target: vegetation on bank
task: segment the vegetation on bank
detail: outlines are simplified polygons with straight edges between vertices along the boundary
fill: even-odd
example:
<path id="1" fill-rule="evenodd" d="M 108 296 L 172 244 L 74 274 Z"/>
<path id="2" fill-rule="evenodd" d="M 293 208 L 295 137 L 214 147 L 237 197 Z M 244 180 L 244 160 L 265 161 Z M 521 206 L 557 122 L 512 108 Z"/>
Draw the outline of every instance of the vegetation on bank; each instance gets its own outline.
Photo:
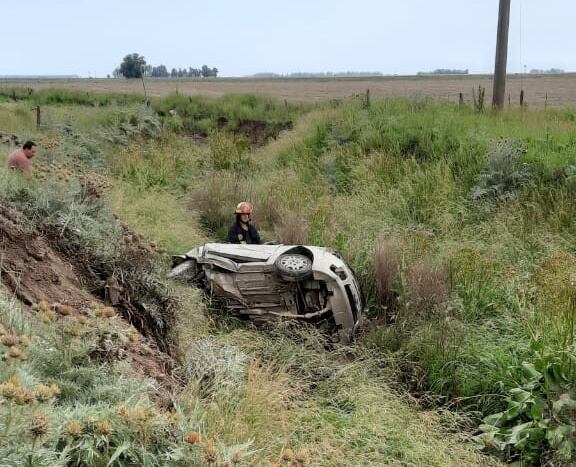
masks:
<path id="1" fill-rule="evenodd" d="M 83 109 L 70 106 L 50 109 L 53 121 L 71 120 L 68 130 L 56 125 L 36 133 L 31 123 L 15 117 L 22 107 L 15 102 L 0 108 L 0 121 L 55 145 L 43 155 L 50 163 L 69 163 L 72 158 L 113 180 L 108 201 L 134 229 L 142 231 L 170 253 L 180 252 L 207 237 L 222 238 L 238 199 L 252 200 L 264 237 L 330 246 L 340 250 L 356 270 L 369 300 L 368 315 L 374 319 L 348 356 L 323 352 L 320 337 L 303 330 L 255 331 L 221 316 L 204 322 L 189 310 L 180 318 L 197 320 L 176 330 L 180 361 L 197 383 L 214 370 L 203 366 L 197 356 L 209 351 L 209 361 L 233 362 L 223 382 L 216 378 L 208 390 L 191 383 L 184 392 L 206 408 L 202 419 L 211 427 L 223 426 L 226 443 L 244 443 L 252 439 L 262 461 L 292 444 L 310 448 L 310 462 L 317 465 L 406 463 L 440 465 L 488 462 L 450 443 L 440 448 L 438 419 L 434 414 L 431 433 L 414 432 L 422 417 L 405 427 L 389 410 L 411 418 L 413 413 L 392 396 L 384 379 L 401 391 L 407 389 L 428 407 L 443 406 L 468 415 L 456 427 L 478 426 L 476 442 L 498 457 L 530 464 L 569 461 L 574 455 L 574 327 L 576 312 L 574 239 L 576 164 L 575 114 L 573 110 L 484 113 L 432 101 L 404 100 L 363 102 L 352 100 L 314 109 L 293 109 L 293 129 L 265 145 L 247 146 L 235 129 L 218 123 L 219 116 L 237 122 L 250 112 L 267 115 L 266 99 L 237 97 L 211 102 L 219 111 L 208 111 L 207 138 L 199 145 L 181 137 L 191 128 L 174 124 L 170 110 L 182 105 L 174 114 L 197 123 L 198 105 L 183 96 L 173 96 L 146 109 Z M 270 109 L 272 122 L 287 115 L 278 102 Z M 352 432 L 356 441 L 339 452 L 338 440 Z M 243 391 L 230 393 L 235 377 L 244 382 Z M 270 412 L 257 409 L 263 397 Z M 65 149 L 79 145 L 86 149 L 75 153 Z M 238 437 L 237 423 L 248 436 Z"/>

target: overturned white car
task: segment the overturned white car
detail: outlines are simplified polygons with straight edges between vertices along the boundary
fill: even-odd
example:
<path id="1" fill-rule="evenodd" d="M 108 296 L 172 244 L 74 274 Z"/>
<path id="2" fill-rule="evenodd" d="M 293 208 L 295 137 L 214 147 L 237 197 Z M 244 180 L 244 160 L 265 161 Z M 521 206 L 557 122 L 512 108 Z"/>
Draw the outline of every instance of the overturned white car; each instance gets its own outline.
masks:
<path id="1" fill-rule="evenodd" d="M 236 316 L 250 318 L 257 321 L 280 319 L 303 320 L 324 325 L 336 332 L 341 341 L 349 341 L 362 321 L 363 299 L 358 282 L 352 271 L 337 253 L 321 247 L 278 245 L 258 245 L 209 243 L 173 258 L 173 265 L 168 277 L 192 281 L 221 301 L 224 307 Z"/>

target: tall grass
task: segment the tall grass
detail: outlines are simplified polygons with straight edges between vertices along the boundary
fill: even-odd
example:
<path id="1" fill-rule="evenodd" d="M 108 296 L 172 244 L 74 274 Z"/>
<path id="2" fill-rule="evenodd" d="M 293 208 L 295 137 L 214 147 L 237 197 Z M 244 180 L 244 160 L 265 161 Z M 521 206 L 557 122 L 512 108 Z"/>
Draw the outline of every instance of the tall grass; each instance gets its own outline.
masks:
<path id="1" fill-rule="evenodd" d="M 256 461 L 276 461 L 284 447 L 309 447 L 313 465 L 366 465 L 390 456 L 396 462 L 436 465 L 488 462 L 450 446 L 439 448 L 438 436 L 422 432 L 427 414 L 415 415 L 394 399 L 382 399 L 383 379 L 400 381 L 423 401 L 471 411 L 479 417 L 505 409 L 505 396 L 522 382 L 522 364 L 534 361 L 533 342 L 568 358 L 573 352 L 573 299 L 570 286 L 575 228 L 574 123 L 573 112 L 482 112 L 429 101 L 374 100 L 369 108 L 351 99 L 334 108 L 318 108 L 295 123 L 294 129 L 266 146 L 236 154 L 235 125 L 243 119 L 261 119 L 271 122 L 294 117 L 303 111 L 247 97 L 217 101 L 173 96 L 155 110 L 164 113 L 165 131 L 161 140 L 132 140 L 126 147 L 106 146 L 104 159 L 114 178 L 114 206 L 132 225 L 154 237 L 171 252 L 204 241 L 202 226 L 211 238 L 224 239 L 236 203 L 245 199 L 255 205 L 254 216 L 266 239 L 297 240 L 338 249 L 355 269 L 368 298 L 367 316 L 387 316 L 362 339 L 370 351 L 352 363 L 321 351 L 322 341 L 289 327 L 263 335 L 227 319 L 191 319 L 200 332 L 214 333 L 213 354 L 225 344 L 253 357 L 244 367 L 244 381 L 229 393 L 230 385 L 217 385 L 205 392 L 197 376 L 190 377 L 187 405 L 206 408 L 206 426 L 225 431 L 227 443 L 240 442 L 237 432 L 251 433 L 260 452 Z M 167 125 L 172 108 L 192 131 L 220 129 L 202 146 L 169 134 L 184 127 Z M 502 183 L 504 188 L 493 195 L 476 195 Z M 193 350 L 194 332 L 179 344 Z M 371 448 L 383 439 L 387 441 L 384 454 Z M 189 316 L 198 311 L 198 297 L 192 297 Z M 354 432 L 356 442 L 349 445 L 338 442 Z M 270 430 L 266 431 L 265 413 L 274 412 Z M 393 428 L 385 430 L 381 420 L 389 420 Z M 436 416 L 431 416 L 433 432 L 438 429 Z M 403 426 L 400 419 L 413 418 L 413 422 Z M 246 165 L 231 163 L 245 157 Z M 503 136 L 509 146 L 497 145 Z M 386 365 L 386 376 L 377 372 Z M 188 352 L 179 353 L 184 363 Z"/>
<path id="2" fill-rule="evenodd" d="M 279 173 L 292 177 L 291 186 L 306 185 L 299 193 L 297 212 L 308 226 L 308 241 L 340 249 L 358 272 L 373 307 L 390 299 L 383 291 L 391 289 L 385 261 L 398 262 L 379 253 L 376 264 L 372 253 L 381 236 L 397 237 L 404 262 L 395 286 L 404 306 L 410 307 L 415 301 L 435 306 L 437 312 L 397 322 L 373 337 L 400 359 L 408 358 L 423 378 L 423 386 L 488 411 L 497 406 L 500 396 L 486 397 L 481 393 L 496 394 L 507 385 L 506 368 L 529 355 L 530 331 L 516 314 L 514 295 L 521 292 L 525 278 L 534 272 L 538 259 L 569 247 L 566 238 L 575 238 L 568 219 L 575 205 L 565 197 L 573 181 L 569 167 L 574 164 L 569 133 L 574 124 L 553 113 L 535 112 L 527 113 L 479 114 L 440 103 L 399 101 L 376 101 L 369 110 L 354 102 L 317 114 L 305 128 L 296 127 L 295 133 L 259 152 L 254 176 L 245 183 L 260 192 L 269 182 L 262 180 L 258 169 L 265 171 L 268 179 Z M 503 135 L 523 151 L 514 154 L 514 167 L 529 167 L 519 183 L 513 182 L 502 189 L 514 196 L 488 200 L 473 196 L 474 188 L 490 177 L 497 181 L 502 171 L 495 153 L 488 152 Z M 287 186 L 277 200 L 281 206 L 294 195 Z M 418 266 L 423 257 L 438 265 L 440 269 Z M 485 343 L 475 337 L 476 331 L 483 336 Z"/>

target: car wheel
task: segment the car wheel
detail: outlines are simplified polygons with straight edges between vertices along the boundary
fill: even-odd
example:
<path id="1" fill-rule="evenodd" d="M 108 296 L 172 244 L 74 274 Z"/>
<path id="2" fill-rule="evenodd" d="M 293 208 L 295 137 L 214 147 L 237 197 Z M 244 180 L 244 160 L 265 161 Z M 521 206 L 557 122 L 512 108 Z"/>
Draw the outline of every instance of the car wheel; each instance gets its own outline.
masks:
<path id="1" fill-rule="evenodd" d="M 192 280 L 197 276 L 198 272 L 198 265 L 195 259 L 189 259 L 172 268 L 168 275 L 168 278 L 176 279 L 184 281 L 188 281 Z"/>
<path id="2" fill-rule="evenodd" d="M 275 269 L 278 274 L 283 280 L 293 282 L 299 281 L 309 278 L 312 272 L 312 261 L 305 255 L 293 253 L 287 253 L 279 256 L 274 263 Z"/>

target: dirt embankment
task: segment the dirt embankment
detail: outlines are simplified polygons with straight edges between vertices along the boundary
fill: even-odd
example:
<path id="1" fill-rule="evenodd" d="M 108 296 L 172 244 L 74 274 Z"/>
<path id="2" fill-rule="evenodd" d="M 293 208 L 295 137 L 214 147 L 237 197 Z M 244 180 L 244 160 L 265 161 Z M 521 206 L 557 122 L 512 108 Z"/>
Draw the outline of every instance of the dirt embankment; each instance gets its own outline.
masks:
<path id="1" fill-rule="evenodd" d="M 70 305 L 75 316 L 88 316 L 95 304 L 105 305 L 102 301 L 83 288 L 81 272 L 53 249 L 48 240 L 32 227 L 26 225 L 26 220 L 18 213 L 0 205 L 0 291 L 16 297 L 22 305 L 23 312 L 33 314 L 32 305 L 43 300 L 54 306 L 61 305 Z M 171 375 L 175 363 L 172 358 L 159 350 L 155 343 L 141 335 L 137 343 L 129 345 L 115 353 L 116 357 L 126 359 L 131 362 L 135 375 L 141 377 L 151 377 L 157 380 L 160 386 L 159 393 L 171 388 L 175 383 Z M 131 325 L 119 317 L 114 319 L 114 325 L 118 327 L 119 332 L 131 333 Z"/>

